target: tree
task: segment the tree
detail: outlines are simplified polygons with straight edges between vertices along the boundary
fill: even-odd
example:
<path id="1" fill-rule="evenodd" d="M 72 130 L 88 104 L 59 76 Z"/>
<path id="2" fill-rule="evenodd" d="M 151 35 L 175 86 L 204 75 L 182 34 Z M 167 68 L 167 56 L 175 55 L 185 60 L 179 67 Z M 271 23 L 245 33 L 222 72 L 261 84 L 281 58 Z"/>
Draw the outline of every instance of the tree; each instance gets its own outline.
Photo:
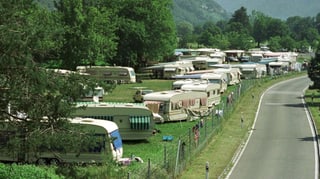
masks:
<path id="1" fill-rule="evenodd" d="M 203 25 L 201 29 L 200 34 L 197 41 L 198 43 L 208 47 L 213 47 L 218 48 L 218 39 L 215 38 L 218 37 L 221 35 L 222 35 L 221 29 L 212 22 L 210 20 Z"/>
<path id="2" fill-rule="evenodd" d="M 172 55 L 177 43 L 176 29 L 170 9 L 170 2 L 172 1 L 166 0 L 159 1 L 157 0 L 124 0 L 119 5 L 119 23 L 117 31 L 117 36 L 119 37 L 117 49 L 117 56 L 111 62 L 118 65 L 123 65 L 135 67 L 137 68 L 146 65 L 151 60 L 161 61 L 165 56 Z"/>
<path id="3" fill-rule="evenodd" d="M 87 1 L 75 0 L 62 0 L 55 4 L 57 9 L 60 13 L 62 22 L 65 30 L 63 35 L 64 39 L 63 47 L 61 49 L 60 57 L 62 61 L 62 68 L 75 70 L 77 65 L 84 64 L 90 65 L 103 64 L 108 64 L 108 61 L 115 56 L 117 46 L 115 32 L 115 23 L 117 22 L 115 13 L 116 9 L 113 10 L 108 8 L 108 0 L 91 0 Z"/>
<path id="4" fill-rule="evenodd" d="M 236 10 L 229 21 L 229 26 L 234 27 L 229 30 L 229 33 L 231 30 L 236 32 L 247 33 L 249 34 L 251 31 L 251 25 L 249 21 L 249 15 L 248 17 L 246 8 L 242 7 L 240 9 Z"/>
<path id="5" fill-rule="evenodd" d="M 280 45 L 281 37 L 279 36 L 273 36 L 275 37 L 271 37 L 268 41 L 268 45 L 271 51 L 280 51 L 281 49 L 281 43 Z"/>
<path id="6" fill-rule="evenodd" d="M 203 28 L 202 27 L 203 31 L 207 31 L 213 35 L 214 36 L 222 33 L 220 28 L 213 23 L 214 22 L 209 21 L 209 22 L 204 23 Z"/>
<path id="7" fill-rule="evenodd" d="M 308 75 L 311 80 L 312 82 L 313 80 L 313 85 L 312 87 L 316 89 L 320 89 L 320 48 L 319 46 L 316 52 L 315 57 L 311 59 L 308 70 Z"/>
<path id="8" fill-rule="evenodd" d="M 244 33 L 240 34 L 235 32 L 231 32 L 227 34 L 228 39 L 230 43 L 230 44 L 229 48 L 234 49 L 248 50 L 249 49 L 254 47 L 254 38 L 249 35 Z"/>
<path id="9" fill-rule="evenodd" d="M 49 136 L 54 137 L 54 134 L 62 129 L 68 122 L 66 119 L 74 109 L 74 102 L 87 92 L 83 86 L 87 84 L 87 79 L 76 74 L 68 76 L 62 76 L 44 69 L 38 65 L 39 56 L 47 56 L 55 45 L 49 39 L 54 36 L 55 32 L 47 29 L 52 28 L 53 19 L 48 19 L 48 21 L 38 22 L 38 17 L 50 18 L 45 11 L 41 9 L 31 0 L 21 0 L 18 4 L 15 0 L 0 1 L 1 10 L 0 23 L 0 50 L 1 54 L 0 59 L 0 122 L 6 121 L 25 136 L 15 145 L 11 146 L 12 151 L 17 152 L 19 146 L 23 146 L 20 152 L 24 153 L 32 149 L 37 149 L 40 144 L 32 143 L 40 135 L 34 135 L 36 130 L 43 136 Z M 47 118 L 47 122 L 42 122 L 45 115 Z"/>
<path id="10" fill-rule="evenodd" d="M 317 28 L 319 35 L 320 33 L 320 13 L 318 13 L 315 18 L 315 28 Z"/>
<path id="11" fill-rule="evenodd" d="M 202 32 L 198 38 L 198 43 L 207 47 L 212 47 L 214 43 L 214 39 L 215 40 L 213 35 L 209 32 L 207 31 L 203 31 L 205 32 Z"/>
<path id="12" fill-rule="evenodd" d="M 253 22 L 252 35 L 258 44 L 258 47 L 260 47 L 260 44 L 268 39 L 267 31 L 268 26 L 268 22 L 270 18 L 270 17 L 267 16 L 261 13 L 257 12 L 254 11 L 252 16 L 253 20 Z"/>
<path id="13" fill-rule="evenodd" d="M 289 17 L 286 22 L 292 34 L 293 38 L 299 41 L 304 39 L 304 34 L 306 30 L 307 29 L 313 27 L 313 24 L 314 20 L 312 18 L 308 17 L 303 17 L 296 16 L 292 17 Z"/>
<path id="14" fill-rule="evenodd" d="M 269 38 L 271 37 L 280 36 L 280 37 L 285 36 L 289 34 L 290 34 L 290 32 L 288 27 L 286 23 L 279 19 L 277 19 L 271 18 L 267 23 L 267 29 L 268 29 L 266 33 Z"/>
<path id="15" fill-rule="evenodd" d="M 184 21 L 185 22 L 181 22 L 177 24 L 177 33 L 179 40 L 179 47 L 182 48 L 187 48 L 187 43 L 192 41 L 191 38 L 192 38 L 192 34 L 194 30 L 193 25 L 191 23 Z"/>

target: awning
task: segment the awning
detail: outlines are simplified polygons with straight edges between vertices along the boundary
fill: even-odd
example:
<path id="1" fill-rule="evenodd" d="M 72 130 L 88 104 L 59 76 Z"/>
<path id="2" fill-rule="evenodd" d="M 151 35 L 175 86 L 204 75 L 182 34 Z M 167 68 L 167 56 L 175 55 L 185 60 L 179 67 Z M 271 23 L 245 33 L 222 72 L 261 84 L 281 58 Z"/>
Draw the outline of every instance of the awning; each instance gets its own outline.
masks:
<path id="1" fill-rule="evenodd" d="M 149 129 L 151 120 L 150 116 L 130 116 L 129 121 L 130 119 L 130 123 L 131 129 L 142 130 L 144 130 Z"/>

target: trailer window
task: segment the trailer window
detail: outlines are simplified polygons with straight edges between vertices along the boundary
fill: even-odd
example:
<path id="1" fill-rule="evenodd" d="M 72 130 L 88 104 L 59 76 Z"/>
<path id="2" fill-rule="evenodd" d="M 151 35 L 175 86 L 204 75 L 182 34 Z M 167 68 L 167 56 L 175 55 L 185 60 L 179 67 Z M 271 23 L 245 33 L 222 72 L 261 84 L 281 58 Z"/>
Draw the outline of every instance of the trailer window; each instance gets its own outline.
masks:
<path id="1" fill-rule="evenodd" d="M 128 73 L 126 72 L 121 72 L 120 71 L 119 76 L 128 76 Z"/>
<path id="2" fill-rule="evenodd" d="M 112 144 L 115 150 L 120 149 L 118 148 L 122 148 L 122 140 L 120 134 L 118 130 L 116 130 L 110 133 L 111 139 Z"/>

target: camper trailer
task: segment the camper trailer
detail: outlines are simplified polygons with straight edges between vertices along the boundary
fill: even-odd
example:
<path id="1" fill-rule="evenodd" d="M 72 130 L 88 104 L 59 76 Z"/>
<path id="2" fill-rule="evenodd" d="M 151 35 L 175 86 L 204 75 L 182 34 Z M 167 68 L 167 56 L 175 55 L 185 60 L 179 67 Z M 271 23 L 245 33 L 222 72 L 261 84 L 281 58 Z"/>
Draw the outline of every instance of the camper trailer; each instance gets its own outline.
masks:
<path id="1" fill-rule="evenodd" d="M 269 64 L 270 70 L 270 74 L 271 76 L 276 75 L 281 75 L 288 72 L 289 66 L 289 62 L 278 61 L 276 62 L 270 62 Z"/>
<path id="2" fill-rule="evenodd" d="M 194 116 L 202 116 L 208 114 L 209 110 L 207 102 L 207 93 L 203 92 L 188 91 L 176 90 L 171 90 L 167 91 L 163 91 L 146 94 L 144 97 L 144 102 L 147 107 L 155 113 L 162 117 L 164 121 L 157 121 L 157 122 L 180 121 L 191 119 Z"/>
<path id="3" fill-rule="evenodd" d="M 16 150 L 9 150 L 11 149 L 7 146 L 13 143 L 11 140 L 15 140 L 22 137 L 24 135 L 18 130 L 11 126 L 9 122 L 1 122 L 0 127 L 1 140 L 0 153 L 0 161 L 5 162 L 20 162 L 27 163 L 48 164 L 55 165 L 65 163 L 101 163 L 106 162 L 108 158 L 113 158 L 114 160 L 118 160 L 122 157 L 123 153 L 122 141 L 121 136 L 119 132 L 118 127 L 114 122 L 102 120 L 97 120 L 89 118 L 72 118 L 74 119 L 69 119 L 70 123 L 75 127 L 77 126 L 79 130 L 89 137 L 93 137 L 93 140 L 99 141 L 93 146 L 88 146 L 88 148 L 84 146 L 80 151 L 79 148 L 70 149 L 66 151 L 58 147 L 56 148 L 51 148 L 46 151 L 44 147 L 39 151 L 29 151 L 21 153 Z M 74 141 L 68 141 L 71 142 L 79 142 L 78 139 L 74 139 Z"/>
<path id="4" fill-rule="evenodd" d="M 170 79 L 172 76 L 177 75 L 182 75 L 194 70 L 192 62 L 190 61 L 180 60 L 182 61 L 179 61 L 163 63 L 156 64 L 152 66 L 146 68 L 143 70 L 147 70 L 151 71 L 152 75 L 153 78 L 158 79 Z"/>
<path id="5" fill-rule="evenodd" d="M 93 101 L 97 102 L 99 101 L 103 101 L 103 99 L 105 92 L 104 88 L 99 86 L 96 86 L 95 88 L 88 90 L 88 92 L 83 96 L 79 99 L 77 100 L 82 101 Z M 85 76 L 89 76 L 89 74 L 85 73 L 68 70 L 62 69 L 47 69 L 47 71 L 51 71 L 62 76 L 68 76 L 72 74 L 77 74 Z M 84 89 L 87 89 L 86 85 L 85 87 L 84 85 Z"/>
<path id="6" fill-rule="evenodd" d="M 227 78 L 227 84 L 230 85 L 234 85 L 240 83 L 241 79 L 241 72 L 239 68 L 232 68 L 231 65 L 227 64 L 220 64 L 218 65 L 212 65 L 213 68 L 212 69 L 204 70 L 198 70 L 191 72 L 187 73 L 188 75 L 195 74 L 216 73 L 214 74 L 226 74 Z"/>
<path id="7" fill-rule="evenodd" d="M 221 97 L 220 92 L 220 86 L 219 84 L 211 83 L 206 82 L 206 83 L 203 82 L 201 83 L 185 84 L 181 86 L 181 90 L 188 91 L 188 90 L 201 92 L 205 92 L 207 95 L 207 104 L 209 108 L 212 108 L 217 105 L 220 104 Z"/>
<path id="8" fill-rule="evenodd" d="M 241 81 L 241 74 L 242 74 L 239 68 L 216 68 L 218 69 L 214 69 L 214 73 L 219 73 L 217 74 L 225 73 L 227 76 L 227 81 L 228 85 L 235 85 L 240 83 Z"/>
<path id="9" fill-rule="evenodd" d="M 172 78 L 179 79 L 192 79 L 205 80 L 211 83 L 215 83 L 220 85 L 220 92 L 223 93 L 227 90 L 227 85 L 228 87 L 227 81 L 228 79 L 226 74 L 224 73 L 216 74 L 218 73 L 204 73 L 202 74 L 181 75 L 177 75 Z"/>
<path id="10" fill-rule="evenodd" d="M 112 103 L 102 102 L 98 103 L 92 102 L 81 102 L 77 103 L 77 109 L 72 115 L 76 117 L 86 117 L 90 118 L 107 120 L 115 122 L 119 126 L 119 130 L 122 136 L 122 140 L 145 140 L 152 136 L 152 132 L 154 128 L 154 120 L 152 111 L 145 106 L 141 103 Z"/>
<path id="11" fill-rule="evenodd" d="M 239 68 L 242 74 L 242 76 L 241 74 L 242 79 L 257 79 L 262 77 L 266 75 L 267 74 L 267 70 L 266 65 L 262 64 L 254 63 L 244 63 L 235 65 L 233 65 Z"/>
<path id="12" fill-rule="evenodd" d="M 77 71 L 82 73 L 86 73 L 93 77 L 100 79 L 108 83 L 136 83 L 136 75 L 134 69 L 130 67 L 116 66 L 78 66 L 77 69 Z"/>

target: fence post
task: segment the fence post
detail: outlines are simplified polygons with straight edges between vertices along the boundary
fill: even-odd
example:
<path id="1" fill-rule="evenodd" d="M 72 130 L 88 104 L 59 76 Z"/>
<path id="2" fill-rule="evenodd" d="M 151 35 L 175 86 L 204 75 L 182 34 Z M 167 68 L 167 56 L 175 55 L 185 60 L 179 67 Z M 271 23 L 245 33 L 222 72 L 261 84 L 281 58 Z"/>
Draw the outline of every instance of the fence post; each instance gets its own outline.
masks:
<path id="1" fill-rule="evenodd" d="M 191 150 L 192 140 L 191 136 L 192 138 L 191 133 L 191 128 L 189 128 L 189 160 L 191 157 Z"/>
<path id="2" fill-rule="evenodd" d="M 167 154 L 167 148 L 165 144 L 164 146 L 164 167 L 167 171 L 167 156 L 166 158 Z"/>
<path id="3" fill-rule="evenodd" d="M 148 160 L 148 174 L 147 178 L 150 179 L 151 177 L 151 171 L 150 167 L 151 169 L 150 161 L 150 157 Z"/>
<path id="4" fill-rule="evenodd" d="M 206 168 L 205 166 L 206 172 L 206 179 L 209 179 L 209 162 L 207 160 L 206 164 Z"/>
<path id="5" fill-rule="evenodd" d="M 130 179 L 130 172 L 128 172 L 127 175 L 127 179 Z"/>
<path id="6" fill-rule="evenodd" d="M 176 161 L 175 168 L 174 177 L 177 176 L 178 161 L 179 160 L 180 148 L 181 140 L 179 139 L 177 150 Z"/>

